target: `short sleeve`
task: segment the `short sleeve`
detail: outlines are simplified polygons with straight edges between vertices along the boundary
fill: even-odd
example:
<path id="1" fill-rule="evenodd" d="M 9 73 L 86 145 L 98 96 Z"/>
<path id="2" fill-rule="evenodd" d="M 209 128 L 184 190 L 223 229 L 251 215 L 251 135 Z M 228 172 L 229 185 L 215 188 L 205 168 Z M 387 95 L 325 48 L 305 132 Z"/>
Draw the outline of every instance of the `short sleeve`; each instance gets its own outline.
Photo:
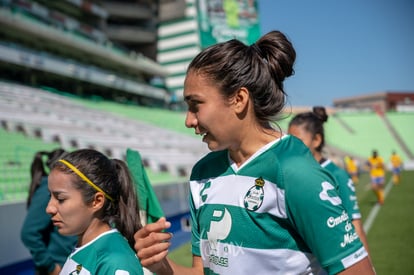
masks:
<path id="1" fill-rule="evenodd" d="M 305 163 L 298 163 L 300 167 L 290 167 L 285 171 L 286 201 L 288 212 L 288 217 L 299 234 L 323 267 L 330 273 L 336 273 L 357 262 L 366 256 L 366 253 L 351 222 L 351 218 L 345 209 L 341 198 L 338 193 L 338 185 L 334 177 L 327 171 L 320 167 L 310 166 Z M 354 259 L 349 260 L 350 257 Z"/>
<path id="2" fill-rule="evenodd" d="M 201 256 L 200 247 L 200 236 L 198 228 L 199 228 L 198 223 L 198 221 L 196 217 L 196 211 L 192 195 L 190 191 L 189 202 L 190 207 L 191 227 L 191 236 L 192 252 L 194 255 Z"/>

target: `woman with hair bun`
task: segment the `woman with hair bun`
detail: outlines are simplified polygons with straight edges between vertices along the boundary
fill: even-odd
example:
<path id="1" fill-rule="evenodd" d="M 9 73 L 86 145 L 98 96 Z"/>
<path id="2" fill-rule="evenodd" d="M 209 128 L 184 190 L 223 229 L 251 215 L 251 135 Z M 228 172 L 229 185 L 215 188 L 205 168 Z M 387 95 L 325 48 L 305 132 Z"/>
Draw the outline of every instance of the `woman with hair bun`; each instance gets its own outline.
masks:
<path id="1" fill-rule="evenodd" d="M 286 98 L 283 81 L 294 73 L 293 67 L 296 56 L 293 46 L 284 34 L 278 31 L 270 31 L 250 47 L 235 39 L 214 45 L 204 50 L 195 57 L 189 65 L 184 85 L 184 99 L 188 107 L 185 123 L 186 127 L 193 128 L 212 151 L 194 165 L 190 179 L 190 207 L 192 231 L 192 246 L 193 262 L 192 267 L 183 267 L 167 258 L 171 235 L 163 231 L 171 225 L 164 218 L 145 226 L 135 234 L 135 248 L 143 266 L 158 274 L 336 274 L 373 274 L 373 270 L 363 246 L 352 227 L 348 228 L 343 206 L 338 203 L 336 191 L 329 188 L 336 184 L 335 179 L 316 162 L 305 145 L 296 138 L 283 134 L 273 122 L 281 114 Z"/>
<path id="2" fill-rule="evenodd" d="M 323 124 L 328 120 L 328 115 L 324 107 L 314 107 L 312 112 L 299 113 L 289 122 L 288 133 L 295 136 L 301 140 L 310 150 L 315 159 L 322 167 L 326 169 L 334 175 L 338 184 L 338 192 L 342 202 L 359 237 L 363 243 L 366 250 L 368 251 L 368 245 L 366 235 L 362 225 L 361 216 L 355 191 L 354 183 L 346 171 L 339 167 L 331 160 L 323 157 L 322 153 L 325 143 L 325 137 Z"/>

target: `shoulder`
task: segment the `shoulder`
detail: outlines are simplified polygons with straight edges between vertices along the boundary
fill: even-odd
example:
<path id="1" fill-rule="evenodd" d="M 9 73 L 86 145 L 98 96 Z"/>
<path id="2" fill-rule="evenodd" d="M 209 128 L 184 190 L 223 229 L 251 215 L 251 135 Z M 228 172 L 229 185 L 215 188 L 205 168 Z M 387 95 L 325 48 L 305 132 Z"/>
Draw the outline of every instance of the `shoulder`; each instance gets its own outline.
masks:
<path id="1" fill-rule="evenodd" d="M 297 138 L 289 135 L 284 138 L 274 147 L 273 152 L 276 156 L 276 161 L 278 165 L 279 165 L 285 176 L 289 176 L 295 178 L 302 179 L 306 178 L 310 175 L 323 171 L 318 162 L 314 158 L 311 152 L 303 142 Z"/>
<path id="2" fill-rule="evenodd" d="M 116 270 L 129 271 L 125 274 L 142 274 L 142 267 L 135 253 L 129 245 L 126 239 L 117 231 L 111 231 L 103 236 L 94 244 L 97 258 L 98 268 L 102 271 L 118 271 Z"/>
<path id="3" fill-rule="evenodd" d="M 43 197 L 45 196 L 49 197 L 50 195 L 48 188 L 48 178 L 47 176 L 43 176 L 41 180 L 38 188 L 36 189 L 35 194 L 39 195 Z"/>
<path id="4" fill-rule="evenodd" d="M 197 162 L 193 167 L 190 180 L 197 178 L 201 176 L 204 177 L 208 177 L 211 175 L 216 175 L 217 173 L 222 174 L 222 170 L 229 166 L 228 152 L 226 149 L 221 151 L 217 151 L 209 153 Z"/>
<path id="5" fill-rule="evenodd" d="M 116 230 L 114 229 L 108 232 L 107 232 L 102 235 L 95 241 L 94 245 L 96 250 L 100 250 L 108 252 L 117 252 L 115 253 L 129 252 L 130 249 L 125 249 L 130 247 L 129 246 L 127 240 Z"/>
<path id="6" fill-rule="evenodd" d="M 350 178 L 347 172 L 343 169 L 336 165 L 333 161 L 328 159 L 328 164 L 327 162 L 326 166 L 321 166 L 323 167 L 332 173 L 339 182 L 348 182 L 349 177 Z"/>
<path id="7" fill-rule="evenodd" d="M 128 260 L 135 258 L 134 255 L 135 255 L 134 251 L 130 247 L 126 239 L 117 231 L 112 231 L 102 236 L 94 243 L 94 247 L 97 253 L 97 257 L 102 260 L 102 259 L 106 259 L 112 262 L 116 260 L 123 259 L 123 261 Z"/>
<path id="8" fill-rule="evenodd" d="M 292 136 L 288 136 L 272 148 L 272 152 L 275 156 L 272 162 L 275 168 L 273 169 L 278 176 L 276 183 L 280 188 L 284 190 L 286 198 L 286 203 L 291 204 L 301 203 L 304 201 L 311 201 L 318 197 L 319 192 L 323 189 L 324 182 L 329 183 L 334 189 L 338 186 L 336 180 L 330 172 L 320 166 L 306 146 L 298 139 Z"/>

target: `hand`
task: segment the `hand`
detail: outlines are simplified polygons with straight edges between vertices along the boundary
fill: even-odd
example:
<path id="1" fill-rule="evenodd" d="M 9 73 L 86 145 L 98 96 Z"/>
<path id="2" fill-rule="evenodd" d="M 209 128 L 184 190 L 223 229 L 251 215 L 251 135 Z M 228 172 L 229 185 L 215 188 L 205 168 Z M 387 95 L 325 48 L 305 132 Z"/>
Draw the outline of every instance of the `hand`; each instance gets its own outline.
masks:
<path id="1" fill-rule="evenodd" d="M 137 255 L 141 262 L 142 266 L 147 268 L 153 272 L 156 272 L 165 267 L 165 262 L 169 247 L 170 247 L 170 241 L 172 237 L 172 234 L 167 232 L 161 232 L 171 227 L 171 222 L 166 221 L 165 217 L 161 217 L 157 222 L 146 225 L 135 233 L 134 237 L 135 241 L 135 248 Z"/>

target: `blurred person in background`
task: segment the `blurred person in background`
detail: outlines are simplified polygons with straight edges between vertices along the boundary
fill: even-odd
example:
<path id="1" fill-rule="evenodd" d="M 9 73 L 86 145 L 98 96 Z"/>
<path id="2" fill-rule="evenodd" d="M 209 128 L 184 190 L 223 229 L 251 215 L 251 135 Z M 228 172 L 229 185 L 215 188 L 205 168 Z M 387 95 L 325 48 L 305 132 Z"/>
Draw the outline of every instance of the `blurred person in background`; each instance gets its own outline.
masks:
<path id="1" fill-rule="evenodd" d="M 346 156 L 344 160 L 345 164 L 345 167 L 347 172 L 350 176 L 354 184 L 357 184 L 359 181 L 359 173 L 358 164 L 356 160 L 351 156 Z"/>
<path id="2" fill-rule="evenodd" d="M 393 184 L 397 185 L 398 184 L 400 183 L 400 176 L 402 168 L 403 162 L 401 158 L 396 152 L 397 151 L 392 151 L 392 154 L 390 158 L 392 174 L 392 178 Z"/>
<path id="3" fill-rule="evenodd" d="M 324 168 L 333 174 L 337 180 L 338 186 L 338 191 L 343 204 L 352 222 L 359 237 L 363 243 L 366 250 L 369 251 L 368 244 L 366 236 L 361 219 L 357 198 L 353 181 L 345 170 L 336 165 L 332 160 L 323 157 L 322 153 L 325 143 L 325 137 L 323 124 L 328 120 L 328 115 L 324 107 L 314 107 L 312 112 L 300 113 L 293 117 L 289 124 L 288 133 L 297 137 L 309 148 L 316 161 Z"/>
<path id="4" fill-rule="evenodd" d="M 27 213 L 21 229 L 21 239 L 26 248 L 30 251 L 35 267 L 35 275 L 59 274 L 60 268 L 64 263 L 67 257 L 75 245 L 77 237 L 73 236 L 64 236 L 59 233 L 56 227 L 54 227 L 49 215 L 45 211 L 50 198 L 50 193 L 48 189 L 48 173 L 51 166 L 57 160 L 66 152 L 62 149 L 57 149 L 49 152 L 45 151 L 40 151 L 36 153 L 31 164 L 31 180 L 27 202 Z"/>
<path id="5" fill-rule="evenodd" d="M 377 199 L 378 204 L 383 205 L 384 203 L 384 196 L 385 174 L 385 167 L 383 157 L 379 156 L 377 150 L 373 150 L 371 155 L 368 159 L 366 163 L 369 169 L 370 173 L 371 187 Z"/>

